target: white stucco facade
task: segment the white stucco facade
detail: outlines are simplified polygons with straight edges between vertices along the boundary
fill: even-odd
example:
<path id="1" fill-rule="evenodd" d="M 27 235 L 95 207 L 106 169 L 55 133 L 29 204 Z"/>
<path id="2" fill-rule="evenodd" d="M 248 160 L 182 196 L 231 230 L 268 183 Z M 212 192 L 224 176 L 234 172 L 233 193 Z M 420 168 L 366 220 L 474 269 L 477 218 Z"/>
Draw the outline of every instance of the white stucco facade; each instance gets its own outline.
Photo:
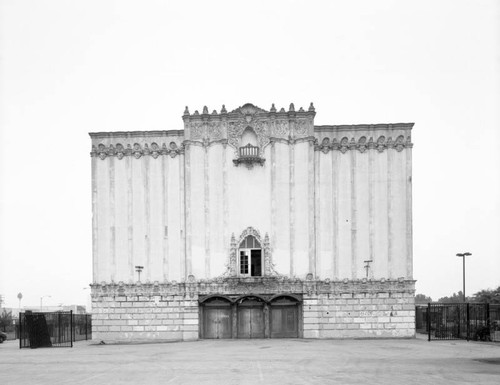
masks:
<path id="1" fill-rule="evenodd" d="M 399 293 L 404 300 L 396 303 L 406 305 L 405 313 L 396 323 L 405 327 L 386 329 L 383 322 L 381 336 L 412 336 L 411 310 L 414 287 L 412 261 L 411 131 L 413 124 L 383 124 L 314 126 L 314 106 L 296 111 L 293 105 L 286 111 L 272 108 L 268 111 L 247 104 L 230 112 L 225 110 L 190 114 L 187 108 L 183 116 L 184 130 L 175 131 L 92 133 L 93 299 L 97 313 L 95 333 L 111 339 L 188 339 L 202 337 L 202 315 L 198 314 L 198 324 L 180 333 L 169 334 L 166 328 L 146 330 L 138 325 L 123 323 L 117 327 L 98 309 L 110 308 L 116 297 L 142 296 L 146 307 L 162 301 L 163 296 L 173 295 L 191 303 L 195 315 L 205 296 L 233 296 L 228 301 L 244 294 L 272 296 L 282 292 L 296 295 L 300 304 L 299 335 L 309 337 L 345 337 L 377 335 L 378 326 L 365 329 L 331 329 L 320 327 L 326 317 L 316 317 L 308 328 L 306 302 L 319 301 L 311 306 L 335 306 L 334 302 L 324 303 L 324 294 L 352 294 L 352 300 L 361 293 L 372 293 L 369 312 L 374 312 L 380 293 Z M 241 244 L 249 234 L 258 240 L 263 253 L 254 273 L 242 274 Z M 134 266 L 143 266 L 140 283 Z M 232 289 L 224 288 L 224 282 L 233 284 Z M 239 316 L 234 309 L 235 325 Z M 272 290 L 265 282 L 274 282 Z"/>

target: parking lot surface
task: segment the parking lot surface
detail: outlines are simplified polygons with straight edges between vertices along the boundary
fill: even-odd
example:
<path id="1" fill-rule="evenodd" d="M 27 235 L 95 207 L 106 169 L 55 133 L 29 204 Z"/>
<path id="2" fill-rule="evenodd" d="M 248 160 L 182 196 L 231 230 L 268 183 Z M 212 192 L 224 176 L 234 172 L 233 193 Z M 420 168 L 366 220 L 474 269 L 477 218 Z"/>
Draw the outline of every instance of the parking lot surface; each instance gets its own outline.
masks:
<path id="1" fill-rule="evenodd" d="M 421 338 L 408 340 L 310 340 L 306 339 L 266 340 L 205 340 L 192 342 L 116 345 L 97 345 L 95 341 L 78 342 L 71 348 L 19 349 L 18 341 L 7 341 L 0 345 L 0 384 L 48 384 L 52 385 L 75 384 L 343 384 L 417 384 L 421 385 L 446 384 L 500 384 L 500 345 L 461 341 L 427 341 Z"/>

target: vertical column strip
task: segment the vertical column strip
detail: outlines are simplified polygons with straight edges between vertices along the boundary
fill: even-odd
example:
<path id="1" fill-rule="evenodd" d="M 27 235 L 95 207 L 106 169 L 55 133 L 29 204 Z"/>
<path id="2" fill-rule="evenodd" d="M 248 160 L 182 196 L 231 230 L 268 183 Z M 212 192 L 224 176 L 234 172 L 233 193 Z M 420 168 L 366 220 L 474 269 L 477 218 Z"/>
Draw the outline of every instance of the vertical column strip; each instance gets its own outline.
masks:
<path id="1" fill-rule="evenodd" d="M 406 247 L 407 279 L 413 279 L 413 242 L 412 219 L 412 150 L 410 146 L 405 149 L 406 159 Z"/>
<path id="2" fill-rule="evenodd" d="M 162 163 L 162 187 L 163 185 L 162 198 L 163 203 L 162 206 L 163 237 L 162 248 L 163 254 L 162 258 L 163 262 L 162 267 L 163 275 L 163 279 L 165 282 L 168 281 L 169 275 L 169 268 L 168 233 L 168 197 L 169 193 L 168 184 L 168 180 L 167 176 L 169 172 L 168 169 L 168 159 L 166 155 L 161 155 Z"/>
<path id="3" fill-rule="evenodd" d="M 338 191 L 339 187 L 338 158 L 340 152 L 335 150 L 331 150 L 332 161 L 332 219 L 332 225 L 333 229 L 332 236 L 332 245 L 333 253 L 332 257 L 333 261 L 333 274 L 335 279 L 339 279 L 339 239 L 338 206 Z"/>
<path id="4" fill-rule="evenodd" d="M 276 145 L 274 139 L 271 143 L 271 243 L 271 252 L 274 252 L 276 245 Z"/>
<path id="5" fill-rule="evenodd" d="M 350 149 L 351 165 L 350 169 L 351 189 L 351 262 L 352 278 L 356 279 L 358 274 L 357 269 L 357 203 L 356 180 L 356 166 L 357 168 L 356 159 L 356 149 Z"/>
<path id="6" fill-rule="evenodd" d="M 127 231 L 128 253 L 127 257 L 128 263 L 129 276 L 134 280 L 134 265 L 133 261 L 134 257 L 133 232 L 133 175 L 132 156 L 126 156 L 127 180 Z"/>
<path id="7" fill-rule="evenodd" d="M 368 225 L 369 229 L 369 259 L 374 261 L 374 247 L 375 243 L 374 224 L 374 179 L 373 175 L 374 171 L 374 161 L 375 149 L 368 149 L 368 209 L 369 221 Z M 374 272 L 375 262 L 371 263 L 371 271 L 372 277 Z"/>
<path id="8" fill-rule="evenodd" d="M 295 237 L 295 172 L 294 156 L 295 157 L 294 141 L 295 140 L 291 139 L 289 145 L 289 207 L 290 225 L 289 229 L 290 233 L 290 277 L 294 277 L 294 259 Z"/>
<path id="9" fill-rule="evenodd" d="M 97 162 L 99 158 L 96 155 L 91 158 L 91 161 L 92 201 L 92 262 L 93 270 L 92 275 L 93 279 L 93 283 L 97 283 L 98 281 L 98 230 L 97 232 L 98 224 L 98 202 L 97 175 Z"/>
<path id="10" fill-rule="evenodd" d="M 145 257 L 146 263 L 145 265 L 146 279 L 149 280 L 151 279 L 151 272 L 152 268 L 150 254 L 150 229 L 151 225 L 150 220 L 150 197 L 149 174 L 149 156 L 142 157 L 143 173 L 144 202 L 144 206 L 145 236 Z"/>
<path id="11" fill-rule="evenodd" d="M 321 228 L 320 224 L 321 208 L 321 199 L 324 199 L 321 195 L 320 170 L 321 155 L 320 151 L 315 151 L 314 146 L 314 141 L 309 141 L 309 153 L 313 155 L 313 159 L 309 159 L 309 171 L 308 169 L 309 179 L 308 183 L 309 189 L 309 237 L 310 241 L 309 250 L 310 255 L 309 260 L 310 264 L 309 269 L 315 278 L 317 278 L 318 272 L 323 272 L 321 268 Z"/>
<path id="12" fill-rule="evenodd" d="M 207 143 L 204 147 L 204 212 L 205 234 L 205 278 L 210 278 L 210 229 L 209 190 L 209 161 L 208 154 L 209 148 Z"/>
<path id="13" fill-rule="evenodd" d="M 222 158 L 222 168 L 223 190 L 222 202 L 223 206 L 223 240 L 224 244 L 223 248 L 226 252 L 228 259 L 228 265 L 229 267 L 230 249 L 230 241 L 228 228 L 229 206 L 229 200 L 228 188 L 227 165 L 227 143 L 223 143 Z M 231 148 L 228 150 L 231 151 Z"/>
<path id="14" fill-rule="evenodd" d="M 190 184 L 191 186 L 190 156 L 190 146 L 188 143 L 185 148 L 185 155 L 184 179 L 184 191 L 182 192 L 185 200 L 184 204 L 185 230 L 185 258 L 182 262 L 181 266 L 184 266 L 184 278 L 185 278 L 192 273 L 192 269 L 191 230 L 191 191 Z"/>
<path id="15" fill-rule="evenodd" d="M 387 153 L 387 211 L 388 215 L 387 224 L 388 229 L 387 232 L 387 240 L 388 244 L 387 253 L 387 264 L 388 274 L 389 278 L 394 278 L 392 275 L 392 263 L 393 245 L 392 234 L 393 236 L 392 224 L 393 210 L 392 193 L 392 189 L 393 161 L 392 163 L 393 151 L 389 148 L 386 149 Z"/>
<path id="16" fill-rule="evenodd" d="M 115 281 L 117 269 L 116 262 L 116 229 L 115 222 L 116 224 L 115 195 L 115 169 L 114 158 L 115 157 L 111 156 L 106 159 L 109 161 L 109 203 L 110 211 L 109 215 L 110 221 L 110 241 L 109 248 L 110 246 L 111 268 L 110 277 L 113 282 Z"/>

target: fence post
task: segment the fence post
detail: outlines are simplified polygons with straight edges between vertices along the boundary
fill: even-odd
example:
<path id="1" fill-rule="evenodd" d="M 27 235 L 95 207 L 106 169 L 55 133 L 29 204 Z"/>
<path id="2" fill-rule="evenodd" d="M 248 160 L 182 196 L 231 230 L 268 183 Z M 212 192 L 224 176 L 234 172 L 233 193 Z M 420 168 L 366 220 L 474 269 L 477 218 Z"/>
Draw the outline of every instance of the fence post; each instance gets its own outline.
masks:
<path id="1" fill-rule="evenodd" d="M 432 340 L 431 339 L 431 305 L 432 304 L 428 303 L 427 314 L 427 323 L 428 337 L 428 341 Z"/>
<path id="2" fill-rule="evenodd" d="M 470 325 L 470 319 L 469 306 L 469 302 L 467 302 L 467 341 L 469 341 Z"/>
<path id="3" fill-rule="evenodd" d="M 20 312 L 19 315 L 19 347 L 21 350 L 22 346 L 22 314 L 24 314 Z"/>
<path id="4" fill-rule="evenodd" d="M 485 308 L 486 314 L 486 326 L 488 330 L 489 341 L 491 341 L 491 331 L 490 314 L 490 307 L 489 303 L 486 303 L 486 310 Z"/>

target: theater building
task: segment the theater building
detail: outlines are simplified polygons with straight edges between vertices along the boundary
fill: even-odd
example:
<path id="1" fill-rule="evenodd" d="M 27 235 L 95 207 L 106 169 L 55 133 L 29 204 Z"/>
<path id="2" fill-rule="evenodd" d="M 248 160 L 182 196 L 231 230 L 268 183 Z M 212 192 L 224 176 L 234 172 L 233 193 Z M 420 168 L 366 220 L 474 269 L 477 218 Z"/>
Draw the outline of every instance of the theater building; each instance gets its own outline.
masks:
<path id="1" fill-rule="evenodd" d="M 315 110 L 312 104 L 306 109 L 276 109 L 273 105 L 268 112 L 249 103 L 228 112 L 223 105 L 222 111 L 183 112 L 184 130 L 91 133 L 93 262 L 92 302 L 94 339 L 108 341 L 185 340 L 220 338 L 315 338 L 414 337 L 414 282 L 412 272 L 412 123 L 314 126 Z"/>

